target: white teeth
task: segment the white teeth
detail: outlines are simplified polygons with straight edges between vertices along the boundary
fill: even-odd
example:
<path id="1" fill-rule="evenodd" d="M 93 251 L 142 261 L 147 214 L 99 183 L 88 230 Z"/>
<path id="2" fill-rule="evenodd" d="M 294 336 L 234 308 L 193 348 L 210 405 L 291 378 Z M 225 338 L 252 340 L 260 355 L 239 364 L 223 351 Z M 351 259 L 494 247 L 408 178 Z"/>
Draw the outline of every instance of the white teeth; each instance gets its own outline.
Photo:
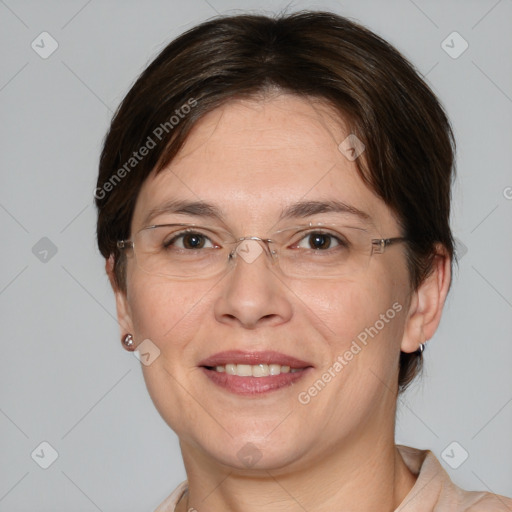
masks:
<path id="1" fill-rule="evenodd" d="M 271 364 L 270 366 L 269 364 L 269 369 L 270 375 L 279 375 L 281 372 L 281 365 L 275 364 Z"/>
<path id="2" fill-rule="evenodd" d="M 294 373 L 302 370 L 301 369 L 295 368 L 291 369 L 290 366 L 275 364 L 260 364 L 256 365 L 240 364 L 227 364 L 224 366 L 215 366 L 215 371 L 221 373 L 225 372 L 230 375 L 234 375 L 244 377 L 252 376 L 253 377 L 262 377 L 278 375 L 282 373 Z"/>
<path id="3" fill-rule="evenodd" d="M 252 369 L 251 365 L 239 364 L 236 367 L 236 374 L 239 376 L 252 376 Z"/>
<path id="4" fill-rule="evenodd" d="M 269 366 L 266 364 L 262 364 L 258 365 L 252 366 L 252 376 L 255 377 L 264 377 L 269 375 Z"/>

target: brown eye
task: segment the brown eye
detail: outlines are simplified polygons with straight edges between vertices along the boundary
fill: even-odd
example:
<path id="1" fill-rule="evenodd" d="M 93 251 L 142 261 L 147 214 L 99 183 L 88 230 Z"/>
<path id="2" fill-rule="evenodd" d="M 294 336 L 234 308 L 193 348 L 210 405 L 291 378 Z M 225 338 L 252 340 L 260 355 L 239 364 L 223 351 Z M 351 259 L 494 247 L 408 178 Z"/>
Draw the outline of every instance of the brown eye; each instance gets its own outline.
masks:
<path id="1" fill-rule="evenodd" d="M 165 248 L 172 248 L 190 250 L 197 250 L 207 248 L 214 248 L 214 246 L 210 239 L 206 236 L 200 233 L 194 232 L 188 232 L 184 233 L 181 233 L 173 237 L 168 241 L 164 243 Z"/>
<path id="2" fill-rule="evenodd" d="M 308 236 L 308 241 L 310 248 L 315 249 L 330 249 L 332 241 L 332 236 L 322 233 L 315 233 Z"/>
<path id="3" fill-rule="evenodd" d="M 203 248 L 206 242 L 206 238 L 202 235 L 198 234 L 194 234 L 190 233 L 192 234 L 187 234 L 182 236 L 183 247 L 187 249 L 199 249 Z"/>
<path id="4" fill-rule="evenodd" d="M 297 248 L 304 249 L 323 250 L 327 250 L 339 246 L 340 244 L 339 240 L 334 236 L 328 233 L 320 232 L 311 232 L 301 239 L 297 245 Z"/>

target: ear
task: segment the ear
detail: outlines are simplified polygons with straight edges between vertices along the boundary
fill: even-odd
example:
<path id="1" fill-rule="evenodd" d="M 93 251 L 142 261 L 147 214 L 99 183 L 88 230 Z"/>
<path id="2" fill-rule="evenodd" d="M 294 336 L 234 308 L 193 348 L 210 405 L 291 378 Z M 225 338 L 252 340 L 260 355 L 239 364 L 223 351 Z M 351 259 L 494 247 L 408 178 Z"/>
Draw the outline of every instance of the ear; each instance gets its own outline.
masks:
<path id="1" fill-rule="evenodd" d="M 134 333 L 134 329 L 131 315 L 131 311 L 127 299 L 127 295 L 118 286 L 115 280 L 114 269 L 114 256 L 110 255 L 106 262 L 105 268 L 111 285 L 115 295 L 117 315 L 118 324 L 119 324 L 121 332 L 121 336 Z"/>
<path id="2" fill-rule="evenodd" d="M 420 345 L 433 336 L 439 325 L 443 308 L 450 285 L 451 277 L 451 260 L 444 246 L 438 245 L 434 259 L 432 272 L 412 295 L 401 346 L 402 352 L 411 353 L 417 351 Z"/>

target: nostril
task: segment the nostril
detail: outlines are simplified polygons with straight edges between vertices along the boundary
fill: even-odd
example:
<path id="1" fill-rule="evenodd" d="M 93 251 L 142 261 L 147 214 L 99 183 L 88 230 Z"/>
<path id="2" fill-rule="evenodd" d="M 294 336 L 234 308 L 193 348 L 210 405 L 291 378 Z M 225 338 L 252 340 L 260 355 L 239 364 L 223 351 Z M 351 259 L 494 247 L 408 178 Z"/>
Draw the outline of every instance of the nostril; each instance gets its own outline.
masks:
<path id="1" fill-rule="evenodd" d="M 279 315 L 273 314 L 269 314 L 261 317 L 260 321 L 267 323 L 272 322 L 273 322 L 277 319 L 279 319 Z"/>

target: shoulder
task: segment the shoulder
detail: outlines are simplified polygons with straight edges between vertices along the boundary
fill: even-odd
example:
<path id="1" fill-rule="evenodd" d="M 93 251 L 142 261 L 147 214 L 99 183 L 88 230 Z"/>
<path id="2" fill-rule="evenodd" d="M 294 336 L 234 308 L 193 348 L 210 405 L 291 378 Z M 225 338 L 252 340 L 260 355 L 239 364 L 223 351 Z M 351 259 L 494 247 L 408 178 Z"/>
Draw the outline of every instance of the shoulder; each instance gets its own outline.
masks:
<path id="1" fill-rule="evenodd" d="M 178 487 L 158 506 L 155 510 L 155 512 L 174 512 L 177 504 L 180 499 L 187 489 L 188 487 L 188 483 L 189 482 L 185 481 L 178 485 Z"/>
<path id="2" fill-rule="evenodd" d="M 499 495 L 486 492 L 482 493 L 477 493 L 481 495 L 481 496 L 467 508 L 463 510 L 466 512 L 512 512 L 512 499 Z"/>
<path id="3" fill-rule="evenodd" d="M 419 511 L 446 512 L 512 512 L 512 499 L 487 492 L 467 491 L 455 485 L 439 461 L 430 450 L 421 450 L 401 445 L 397 445 L 400 455 L 412 473 L 418 477 L 415 484 L 396 512 L 412 512 Z"/>

